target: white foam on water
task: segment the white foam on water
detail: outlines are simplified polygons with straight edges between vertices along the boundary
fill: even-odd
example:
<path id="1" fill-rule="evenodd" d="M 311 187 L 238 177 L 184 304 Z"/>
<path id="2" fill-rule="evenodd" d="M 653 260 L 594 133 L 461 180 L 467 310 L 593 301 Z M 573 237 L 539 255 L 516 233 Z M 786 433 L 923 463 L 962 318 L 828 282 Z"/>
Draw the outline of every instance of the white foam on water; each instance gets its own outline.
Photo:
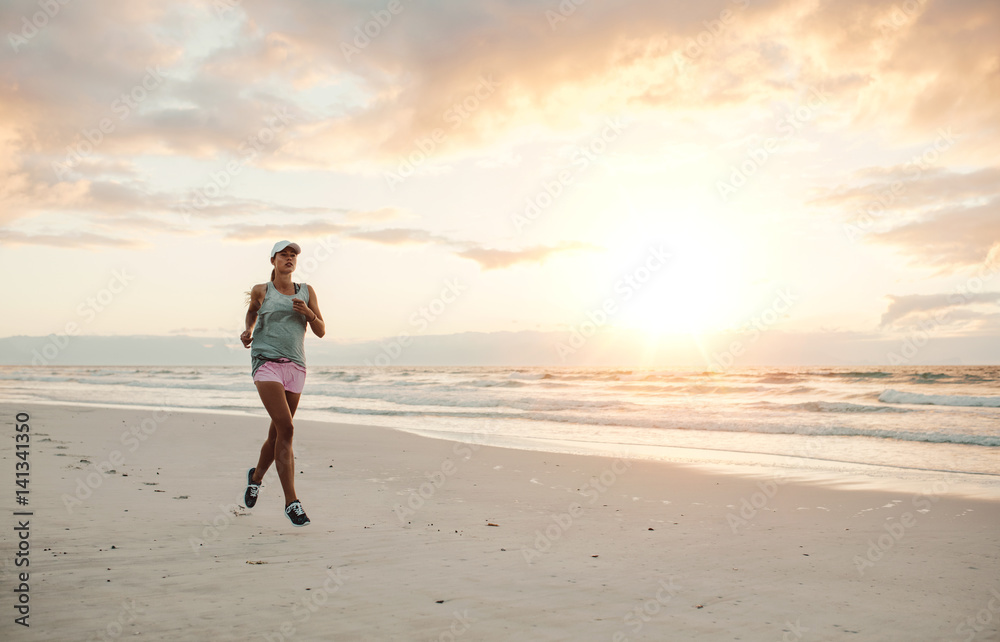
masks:
<path id="1" fill-rule="evenodd" d="M 987 407 L 1000 408 L 1000 396 L 972 396 L 958 395 L 924 394 L 898 391 L 891 389 L 887 389 L 879 395 L 879 400 L 886 403 L 968 407 Z"/>

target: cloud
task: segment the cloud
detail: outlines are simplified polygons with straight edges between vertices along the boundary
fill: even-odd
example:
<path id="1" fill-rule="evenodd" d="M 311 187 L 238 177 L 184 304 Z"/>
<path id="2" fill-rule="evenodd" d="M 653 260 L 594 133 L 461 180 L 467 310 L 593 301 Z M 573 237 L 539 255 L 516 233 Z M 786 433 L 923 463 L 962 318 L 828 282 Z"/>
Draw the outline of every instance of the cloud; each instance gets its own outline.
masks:
<path id="1" fill-rule="evenodd" d="M 378 222 L 406 216 L 397 208 L 384 208 L 368 211 L 323 207 L 298 207 L 257 199 L 226 197 L 207 201 L 204 206 L 185 213 L 175 194 L 153 192 L 143 180 L 117 181 L 113 180 L 91 181 L 82 179 L 71 183 L 45 183 L 44 175 L 32 190 L 19 193 L 18 198 L 24 202 L 24 208 L 6 222 L 3 243 L 52 245 L 60 235 L 59 245 L 66 246 L 92 247 L 110 231 L 121 245 L 144 246 L 138 239 L 146 236 L 150 230 L 180 235 L 197 234 L 195 224 L 210 222 L 228 238 L 243 240 L 257 240 L 270 237 L 275 229 L 296 230 L 302 236 L 319 236 L 356 230 L 355 222 Z M 74 231 L 61 235 L 42 234 L 38 232 L 64 223 L 48 224 L 47 217 L 38 215 L 55 211 L 74 214 Z M 233 223 L 226 219 L 246 220 L 250 218 L 272 219 L 304 216 L 334 217 L 351 223 L 337 223 L 327 220 L 287 223 L 281 225 Z M 48 184 L 49 191 L 40 190 L 40 186 Z"/>
<path id="2" fill-rule="evenodd" d="M 981 206 L 948 208 L 934 212 L 919 220 L 873 235 L 874 242 L 897 247 L 910 256 L 915 263 L 944 267 L 949 270 L 982 264 L 994 248 L 1000 247 L 1000 196 Z"/>
<path id="3" fill-rule="evenodd" d="M 394 165 L 437 130 L 446 134 L 430 155 L 440 157 L 509 142 L 522 131 L 552 135 L 586 131 L 608 113 L 672 110 L 693 113 L 737 107 L 742 113 L 766 111 L 776 103 L 794 104 L 805 87 L 824 87 L 837 108 L 864 125 L 917 126 L 921 132 L 946 124 L 997 144 L 992 124 L 1000 89 L 993 48 L 1000 12 L 990 0 L 927 4 L 909 14 L 892 0 L 847 0 L 834 6 L 797 0 L 663 2 L 585 3 L 553 22 L 559 4 L 449 1 L 421 8 L 407 4 L 371 39 L 357 38 L 382 4 L 287 2 L 278 7 L 261 0 L 245 0 L 221 11 L 219 3 L 193 0 L 166 4 L 146 0 L 110 0 L 99 7 L 83 4 L 62 10 L 39 35 L 0 65 L 6 105 L 2 115 L 17 133 L 14 152 L 51 164 L 83 141 L 83 134 L 108 117 L 116 128 L 95 147 L 93 163 L 114 163 L 117 156 L 141 153 L 201 157 L 240 157 L 242 146 L 263 127 L 276 108 L 288 111 L 291 121 L 275 143 L 251 162 L 260 167 L 319 167 L 371 173 Z M 162 80 L 126 118 L 120 118 L 114 102 L 141 85 L 149 69 L 161 69 Z M 38 10 L 35 2 L 21 0 L 4 4 L 0 17 L 9 25 Z M 358 49 L 347 56 L 344 44 Z"/>
<path id="4" fill-rule="evenodd" d="M 401 208 L 391 207 L 384 207 L 376 210 L 366 211 L 350 211 L 345 214 L 346 218 L 353 223 L 370 223 L 383 222 L 396 219 L 409 217 Z"/>
<path id="5" fill-rule="evenodd" d="M 1000 9 L 988 0 L 966 0 L 959 2 L 900 3 L 893 0 L 851 0 L 834 4 L 818 3 L 813 11 L 805 11 L 799 26 L 798 57 L 803 66 L 802 75 L 829 79 L 855 75 L 854 99 L 842 106 L 851 108 L 855 125 L 887 127 L 883 135 L 912 142 L 926 137 L 927 132 L 952 126 L 960 135 L 976 132 L 987 136 L 987 147 L 996 147 L 998 130 L 988 124 L 1000 94 L 1000 81 L 996 73 L 996 54 L 989 51 L 1000 30 Z"/>
<path id="6" fill-rule="evenodd" d="M 241 0 L 224 12 L 213 0 L 111 0 L 64 5 L 40 34 L 0 61 L 0 223 L 9 242 L 134 243 L 155 217 L 175 221 L 192 195 L 189 187 L 160 187 L 138 170 L 131 159 L 232 161 L 273 172 L 290 168 L 317 168 L 371 176 L 393 168 L 441 131 L 427 157 L 430 164 L 464 156 L 495 157 L 497 147 L 518 151 L 518 144 L 569 140 L 589 132 L 609 114 L 637 115 L 707 126 L 705 145 L 736 145 L 728 124 L 738 121 L 750 129 L 794 108 L 812 88 L 831 96 L 816 129 L 846 139 L 858 137 L 889 149 L 918 149 L 932 142 L 940 129 L 953 130 L 959 142 L 914 178 L 908 165 L 867 170 L 817 199 L 817 206 L 857 210 L 898 180 L 906 187 L 890 206 L 905 214 L 868 235 L 870 241 L 899 249 L 915 260 L 950 270 L 977 263 L 997 240 L 996 199 L 1000 83 L 995 46 L 1000 28 L 1000 9 L 994 0 L 906 3 L 895 0 L 847 0 L 835 3 L 794 0 L 586 3 L 553 21 L 558 2 L 443 0 L 426 6 L 408 3 L 369 41 L 354 41 L 384 3 Z M 494 249 L 466 245 L 426 230 L 373 229 L 398 216 L 390 207 L 356 214 L 339 208 L 297 207 L 227 195 L 193 212 L 193 223 L 229 230 L 225 217 L 293 215 L 332 220 L 292 223 L 300 234 L 336 234 L 387 245 L 435 243 L 489 270 L 539 260 L 567 248 Z M 39 10 L 35 0 L 0 3 L 0 22 L 12 26 Z M 275 226 L 239 222 L 227 238 L 245 240 L 269 237 Z M 47 235 L 45 225 L 69 214 L 78 217 L 81 235 Z M 66 175 L 53 172 L 53 163 L 65 163 L 79 155 Z M 184 235 L 191 228 L 164 222 L 162 230 Z M 93 140 L 105 119 L 113 130 Z M 359 50 L 346 56 L 344 42 Z M 974 168 L 961 174 L 946 167 Z"/>
<path id="7" fill-rule="evenodd" d="M 208 201 L 203 207 L 195 207 L 192 212 L 195 218 L 203 219 L 223 219 L 227 217 L 237 217 L 244 219 L 248 216 L 259 216 L 267 218 L 295 216 L 318 216 L 341 217 L 352 214 L 347 209 L 339 208 L 304 206 L 293 206 L 268 200 L 228 197 Z"/>
<path id="8" fill-rule="evenodd" d="M 546 14 L 559 7 L 517 2 L 443 3 L 417 11 L 405 10 L 348 61 L 337 45 L 350 42 L 370 16 L 359 7 L 352 19 L 329 23 L 322 19 L 329 10 L 292 3 L 280 23 L 303 50 L 341 73 L 353 75 L 369 99 L 316 126 L 314 136 L 299 138 L 289 147 L 299 161 L 343 163 L 361 153 L 371 161 L 392 163 L 438 128 L 447 134 L 434 153 L 443 155 L 502 142 L 526 125 L 539 125 L 553 132 L 579 131 L 601 115 L 626 111 L 702 112 L 738 107 L 742 113 L 766 111 L 779 101 L 794 106 L 804 88 L 819 87 L 831 95 L 831 110 L 865 128 L 884 126 L 886 136 L 911 142 L 942 125 L 987 136 L 994 148 L 998 140 L 991 124 L 1000 90 L 995 69 L 995 39 L 1000 11 L 988 0 L 928 4 L 926 9 L 897 17 L 901 4 L 893 0 L 853 0 L 832 5 L 805 1 L 670 3 L 648 1 L 580 5 L 562 21 L 552 24 Z M 274 12 L 259 3 L 246 3 L 247 19 L 258 25 L 274 24 Z M 495 92 L 476 100 L 476 85 L 483 76 L 495 78 Z M 472 106 L 454 129 L 448 126 L 455 107 L 467 99 Z M 331 37 L 327 24 L 337 24 Z"/>
<path id="9" fill-rule="evenodd" d="M 68 231 L 57 234 L 50 234 L 40 233 L 36 234 L 7 230 L 4 234 L 4 245 L 12 246 L 23 245 L 36 245 L 53 247 L 90 249 L 113 248 L 139 249 L 149 247 L 150 243 L 78 231 Z"/>
<path id="10" fill-rule="evenodd" d="M 349 234 L 351 238 L 373 242 L 385 245 L 397 245 L 439 243 L 450 243 L 449 239 L 420 229 L 392 228 L 368 231 L 356 231 Z"/>
<path id="11" fill-rule="evenodd" d="M 855 172 L 850 182 L 825 191 L 810 201 L 811 205 L 828 209 L 845 222 L 845 230 L 852 239 L 864 235 L 865 241 L 896 248 L 917 264 L 939 267 L 946 272 L 981 264 L 993 248 L 1000 245 L 1000 168 L 990 167 L 963 173 L 936 168 L 926 168 L 914 163 L 888 167 L 871 167 Z"/>
<path id="12" fill-rule="evenodd" d="M 590 250 L 598 248 L 589 244 L 577 242 L 567 242 L 554 247 L 539 246 L 520 250 L 503 250 L 475 247 L 461 251 L 455 252 L 456 256 L 472 260 L 479 264 L 482 269 L 487 270 L 500 269 L 523 263 L 541 263 L 556 254 L 578 250 Z"/>
<path id="13" fill-rule="evenodd" d="M 932 167 L 922 167 L 914 162 L 890 167 L 869 167 L 856 171 L 850 178 L 849 182 L 824 191 L 808 203 L 815 206 L 831 208 L 846 218 L 853 219 L 862 213 L 877 217 L 886 212 L 909 212 L 938 209 L 945 205 L 1000 196 L 1000 168 L 994 167 L 981 168 L 974 171 L 963 173 Z"/>
<path id="14" fill-rule="evenodd" d="M 358 224 L 383 222 L 408 216 L 401 209 L 388 207 L 370 211 L 317 208 L 304 208 L 286 207 L 263 201 L 240 201 L 219 206 L 227 213 L 258 214 L 279 214 L 285 217 L 297 214 L 321 214 L 328 218 L 297 223 L 235 224 L 219 224 L 219 229 L 224 232 L 224 237 L 244 241 L 254 241 L 272 238 L 276 235 L 293 236 L 300 238 L 314 238 L 324 236 L 337 235 L 347 239 L 354 239 L 388 245 L 439 243 L 450 244 L 449 239 L 421 229 L 391 228 L 375 230 L 364 230 Z M 331 222 L 331 217 L 339 220 Z"/>
<path id="15" fill-rule="evenodd" d="M 361 241 L 385 246 L 428 245 L 454 256 L 474 261 L 484 270 L 501 269 L 524 263 L 540 263 L 557 254 L 570 251 L 602 249 L 594 245 L 569 240 L 556 246 L 539 246 L 516 250 L 504 250 L 487 248 L 478 244 L 437 234 L 424 229 L 406 228 L 362 229 L 355 226 L 319 220 L 297 224 L 243 224 L 226 228 L 225 238 L 243 241 L 259 241 L 277 238 L 310 238 L 337 236 L 342 240 Z M 354 213 L 358 219 L 368 218 L 362 213 Z M 376 213 L 375 218 L 382 217 L 384 213 Z"/>
<path id="16" fill-rule="evenodd" d="M 258 241 L 279 238 L 315 238 L 334 235 L 341 235 L 349 233 L 354 229 L 349 226 L 325 221 L 312 221 L 303 223 L 246 224 L 225 227 L 226 233 L 225 238 L 243 241 Z"/>
<path id="17" fill-rule="evenodd" d="M 1000 303 L 1000 292 L 966 293 L 894 296 L 889 294 L 890 305 L 881 318 L 881 328 L 931 327 L 936 330 L 943 328 L 952 329 L 956 326 L 973 327 L 988 324 L 996 328 L 996 322 L 1000 317 L 996 309 Z"/>
<path id="18" fill-rule="evenodd" d="M 435 154 L 459 153 L 504 141 L 528 124 L 559 132 L 584 131 L 607 113 L 656 110 L 768 109 L 777 101 L 795 102 L 804 87 L 823 87 L 858 123 L 927 130 L 947 124 L 997 140 L 991 124 L 1000 92 L 994 49 L 1000 12 L 991 0 L 921 4 L 921 10 L 906 13 L 895 0 L 847 0 L 834 5 L 796 0 L 678 3 L 638 0 L 620 3 L 584 3 L 554 23 L 558 3 L 444 1 L 426 7 L 407 4 L 371 39 L 358 38 L 381 3 L 268 2 L 245 0 L 222 12 L 214 2 L 192 0 L 167 4 L 146 0 L 109 0 L 99 6 L 83 4 L 62 10 L 43 32 L 0 66 L 10 117 L 22 133 L 20 151 L 57 157 L 103 118 L 112 118 L 117 129 L 100 144 L 99 154 L 151 152 L 203 157 L 235 153 L 277 107 L 294 115 L 279 152 L 255 160 L 266 165 L 360 168 L 391 164 L 438 128 L 448 134 Z M 147 69 L 162 69 L 164 81 L 125 119 L 117 119 L 113 102 L 142 83 Z M 4 4 L 3 24 L 19 24 L 21 16 L 37 11 L 36 3 L 24 0 Z M 345 54 L 344 44 L 357 48 L 357 54 Z"/>
<path id="19" fill-rule="evenodd" d="M 563 252 L 598 249 L 593 245 L 573 241 L 565 242 L 553 247 L 541 246 L 515 250 L 503 250 L 484 247 L 478 244 L 451 238 L 420 229 L 404 228 L 387 228 L 376 230 L 349 230 L 343 235 L 347 238 L 391 246 L 416 245 L 431 245 L 443 250 L 449 254 L 474 261 L 484 270 L 501 269 L 524 263 L 542 263 L 550 257 Z"/>

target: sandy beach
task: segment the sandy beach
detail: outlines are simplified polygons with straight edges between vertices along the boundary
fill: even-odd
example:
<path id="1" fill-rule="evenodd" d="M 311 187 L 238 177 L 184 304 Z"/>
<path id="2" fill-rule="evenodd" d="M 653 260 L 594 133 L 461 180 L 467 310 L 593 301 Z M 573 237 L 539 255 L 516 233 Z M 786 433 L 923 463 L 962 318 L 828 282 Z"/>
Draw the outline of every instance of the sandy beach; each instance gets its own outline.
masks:
<path id="1" fill-rule="evenodd" d="M 371 426 L 296 421 L 297 490 L 313 524 L 296 530 L 282 514 L 282 494 L 274 469 L 268 472 L 257 506 L 250 512 L 236 506 L 266 430 L 266 418 L 193 412 L 5 403 L 4 491 L 2 640 L 743 640 L 1000 640 L 1000 501 L 959 495 L 943 482 L 918 491 L 851 489 L 779 477 L 745 476 L 662 462 L 524 451 L 436 440 Z M 15 416 L 29 414 L 29 506 L 15 506 Z M 15 623 L 26 593 L 30 628 Z"/>

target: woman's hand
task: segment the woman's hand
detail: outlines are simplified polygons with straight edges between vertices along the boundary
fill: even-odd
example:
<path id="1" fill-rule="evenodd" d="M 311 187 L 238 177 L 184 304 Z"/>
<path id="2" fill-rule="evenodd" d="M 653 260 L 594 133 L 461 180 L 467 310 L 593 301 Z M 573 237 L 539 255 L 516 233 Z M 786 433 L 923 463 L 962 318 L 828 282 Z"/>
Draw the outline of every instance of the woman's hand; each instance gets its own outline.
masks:
<path id="1" fill-rule="evenodd" d="M 292 299 L 293 310 L 305 316 L 308 322 L 312 322 L 316 317 L 315 313 L 311 311 L 304 301 L 297 298 Z"/>
<path id="2" fill-rule="evenodd" d="M 240 335 L 240 339 L 243 344 L 245 348 L 249 348 L 252 341 L 251 330 L 246 330 Z"/>

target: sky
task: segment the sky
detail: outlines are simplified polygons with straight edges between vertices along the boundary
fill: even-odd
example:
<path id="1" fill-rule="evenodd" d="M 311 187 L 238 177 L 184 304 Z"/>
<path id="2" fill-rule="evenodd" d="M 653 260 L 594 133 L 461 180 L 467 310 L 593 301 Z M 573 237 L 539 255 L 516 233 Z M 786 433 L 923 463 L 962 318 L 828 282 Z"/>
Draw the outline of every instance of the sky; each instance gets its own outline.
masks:
<path id="1" fill-rule="evenodd" d="M 239 352 L 246 290 L 268 279 L 270 246 L 281 239 L 303 247 L 294 279 L 313 285 L 328 328 L 323 343 L 341 347 L 443 336 L 436 362 L 461 361 L 465 337 L 496 338 L 512 362 L 580 363 L 599 344 L 606 353 L 624 336 L 632 347 L 601 361 L 694 362 L 717 367 L 817 360 L 866 363 L 998 363 L 1000 321 L 1000 6 L 994 0 L 710 0 L 702 2 L 567 0 L 268 2 L 252 0 L 129 1 L 15 0 L 0 4 L 0 269 L 8 276 L 0 337 L 192 337 Z M 124 341 L 107 357 L 128 360 Z"/>

